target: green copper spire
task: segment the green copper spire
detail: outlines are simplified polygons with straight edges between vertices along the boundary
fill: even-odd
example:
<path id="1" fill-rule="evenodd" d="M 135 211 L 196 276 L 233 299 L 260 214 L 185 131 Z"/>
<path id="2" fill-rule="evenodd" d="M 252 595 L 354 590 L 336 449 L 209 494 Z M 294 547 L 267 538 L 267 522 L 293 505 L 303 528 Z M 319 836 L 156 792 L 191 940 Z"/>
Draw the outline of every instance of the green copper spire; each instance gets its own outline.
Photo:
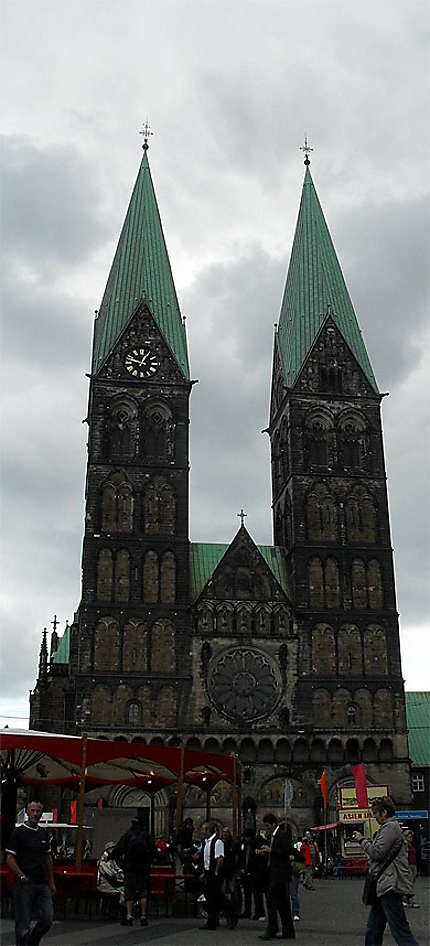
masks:
<path id="1" fill-rule="evenodd" d="M 293 386 L 323 322 L 330 313 L 373 389 L 378 392 L 377 386 L 354 310 L 309 169 L 309 158 L 305 161 L 306 169 L 300 206 L 280 315 L 277 338 L 287 386 Z"/>
<path id="2" fill-rule="evenodd" d="M 118 339 L 141 303 L 145 302 L 152 314 L 168 346 L 186 379 L 190 378 L 185 329 L 181 316 L 148 161 L 146 140 L 143 156 L 96 322 L 95 328 L 92 371 L 96 373 L 109 355 Z"/>

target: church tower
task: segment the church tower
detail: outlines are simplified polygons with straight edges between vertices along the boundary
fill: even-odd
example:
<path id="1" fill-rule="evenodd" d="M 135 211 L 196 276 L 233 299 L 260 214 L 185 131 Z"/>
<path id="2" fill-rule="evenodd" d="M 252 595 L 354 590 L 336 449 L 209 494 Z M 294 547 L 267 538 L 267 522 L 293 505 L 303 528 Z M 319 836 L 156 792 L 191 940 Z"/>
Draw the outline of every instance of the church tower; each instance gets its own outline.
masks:
<path id="1" fill-rule="evenodd" d="M 70 688 L 65 697 L 65 727 L 72 731 L 76 721 L 95 736 L 149 727 L 155 732 L 176 725 L 178 706 L 177 668 L 182 659 L 189 618 L 189 397 L 191 389 L 185 327 L 179 308 L 148 161 L 146 140 L 144 153 L 95 325 L 87 423 L 89 427 L 85 526 L 82 560 L 82 598 L 74 623 L 66 632 L 70 638 L 67 660 Z M 58 651 L 51 661 L 55 670 L 64 656 Z"/>
<path id="2" fill-rule="evenodd" d="M 388 763 L 407 758 L 404 701 L 380 409 L 380 395 L 357 320 L 305 156 L 306 168 L 301 201 L 274 347 L 270 424 L 274 541 L 285 548 L 287 570 L 291 584 L 301 652 L 294 711 L 319 745 L 322 759 L 335 764 L 358 761 Z M 407 784 L 402 784 L 402 793 L 408 795 Z"/>

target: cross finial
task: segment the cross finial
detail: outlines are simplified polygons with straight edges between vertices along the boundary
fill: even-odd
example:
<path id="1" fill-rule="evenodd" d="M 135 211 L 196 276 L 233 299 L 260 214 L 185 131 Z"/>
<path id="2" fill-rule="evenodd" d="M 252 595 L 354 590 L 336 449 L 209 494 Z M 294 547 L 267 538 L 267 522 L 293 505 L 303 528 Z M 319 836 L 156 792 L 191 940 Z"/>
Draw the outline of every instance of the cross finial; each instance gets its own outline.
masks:
<path id="1" fill-rule="evenodd" d="M 150 127 L 148 120 L 146 120 L 143 126 L 143 129 L 138 133 L 143 135 L 144 140 L 143 147 L 142 145 L 143 150 L 147 150 L 149 147 L 148 138 L 153 135 L 153 133 Z"/>
<path id="2" fill-rule="evenodd" d="M 50 622 L 53 626 L 53 627 L 54 632 L 56 632 L 56 627 L 58 626 L 59 622 L 57 618 L 56 614 L 54 614 L 54 620 Z"/>
<path id="3" fill-rule="evenodd" d="M 243 527 L 244 523 L 244 518 L 248 516 L 247 515 L 244 511 L 242 507 L 240 511 L 237 515 L 241 520 L 241 527 Z"/>
<path id="4" fill-rule="evenodd" d="M 306 166 L 310 165 L 309 153 L 314 150 L 309 144 L 307 135 L 305 135 L 304 141 L 304 145 L 300 146 L 300 150 L 302 150 L 305 154 L 305 158 L 304 163 Z"/>

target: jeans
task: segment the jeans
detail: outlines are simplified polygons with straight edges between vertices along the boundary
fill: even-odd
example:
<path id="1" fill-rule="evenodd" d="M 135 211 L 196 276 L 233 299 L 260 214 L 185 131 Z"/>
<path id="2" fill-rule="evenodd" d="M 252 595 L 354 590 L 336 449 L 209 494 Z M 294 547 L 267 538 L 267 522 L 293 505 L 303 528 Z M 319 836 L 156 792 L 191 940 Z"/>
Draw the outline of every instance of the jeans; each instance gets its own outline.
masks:
<path id="1" fill-rule="evenodd" d="M 53 907 L 51 891 L 46 883 L 37 884 L 30 880 L 16 881 L 13 888 L 13 895 L 16 941 L 17 946 L 24 944 L 28 946 L 38 946 L 43 935 L 49 931 L 53 921 Z M 32 909 L 36 911 L 37 921 L 31 930 Z"/>
<path id="2" fill-rule="evenodd" d="M 377 904 L 370 909 L 365 938 L 365 946 L 382 946 L 384 932 L 387 922 L 397 946 L 419 946 L 409 927 L 402 902 L 402 895 L 393 891 L 389 891 L 378 899 Z"/>
<path id="3" fill-rule="evenodd" d="M 292 912 L 294 916 L 300 916 L 299 890 L 299 883 L 300 879 L 298 874 L 293 874 L 289 883 L 289 891 L 291 902 Z"/>
<path id="4" fill-rule="evenodd" d="M 291 912 L 290 900 L 288 890 L 289 881 L 286 877 L 285 880 L 277 879 L 270 879 L 266 897 L 267 901 L 268 924 L 266 932 L 272 936 L 276 935 L 278 928 L 278 913 L 281 920 L 281 927 L 282 935 L 289 938 L 295 938 L 295 932 Z"/>

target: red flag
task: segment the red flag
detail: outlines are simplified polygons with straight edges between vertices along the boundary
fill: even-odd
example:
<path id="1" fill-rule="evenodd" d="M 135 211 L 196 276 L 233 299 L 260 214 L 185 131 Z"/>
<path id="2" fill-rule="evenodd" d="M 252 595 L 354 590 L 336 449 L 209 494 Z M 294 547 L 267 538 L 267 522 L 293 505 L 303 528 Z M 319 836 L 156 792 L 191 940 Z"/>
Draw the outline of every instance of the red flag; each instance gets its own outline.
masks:
<path id="1" fill-rule="evenodd" d="M 369 805 L 367 791 L 367 786 L 365 770 L 365 766 L 363 764 L 359 764 L 351 767 L 351 771 L 354 777 L 356 793 L 357 803 L 358 808 L 367 809 Z"/>
<path id="2" fill-rule="evenodd" d="M 327 772 L 328 771 L 324 770 L 320 779 L 319 780 L 319 784 L 324 804 L 324 809 L 326 809 L 328 804 L 328 799 L 327 776 Z"/>
<path id="3" fill-rule="evenodd" d="M 72 824 L 76 824 L 77 822 L 77 803 L 76 801 L 72 801 L 71 803 L 70 801 L 70 823 Z"/>

